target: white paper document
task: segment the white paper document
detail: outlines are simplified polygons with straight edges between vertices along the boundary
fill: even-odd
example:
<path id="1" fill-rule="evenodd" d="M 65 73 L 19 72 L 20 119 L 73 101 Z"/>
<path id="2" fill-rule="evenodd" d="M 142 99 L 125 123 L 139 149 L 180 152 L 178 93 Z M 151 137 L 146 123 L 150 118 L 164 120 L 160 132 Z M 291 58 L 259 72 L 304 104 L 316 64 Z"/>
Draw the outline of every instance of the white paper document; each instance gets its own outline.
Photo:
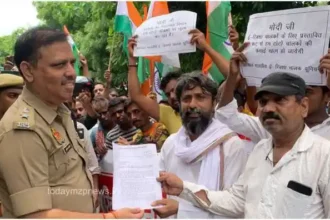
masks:
<path id="1" fill-rule="evenodd" d="M 326 54 L 329 46 L 330 26 L 330 6 L 323 6 L 321 7 L 311 7 L 278 11 L 256 14 L 250 17 L 245 37 L 245 41 L 250 43 L 245 52 L 248 62 L 241 68 L 242 74 L 247 80 L 248 85 L 258 85 L 264 77 L 274 72 L 287 72 L 299 75 L 310 85 L 326 85 L 325 74 L 320 74 L 318 70 L 319 61 L 325 53 Z"/>
<path id="2" fill-rule="evenodd" d="M 195 12 L 185 11 L 177 11 L 172 13 L 165 15 L 154 17 L 147 20 L 142 23 L 136 30 L 134 34 L 138 36 L 137 40 L 137 44 L 134 50 L 134 56 L 151 56 L 173 54 L 196 52 L 196 46 L 190 43 L 191 37 L 192 36 L 188 34 L 191 30 L 196 28 L 197 15 Z"/>
<path id="3" fill-rule="evenodd" d="M 161 184 L 155 180 L 159 175 L 159 160 L 157 154 L 156 147 L 154 144 L 136 145 L 126 146 L 120 145 L 113 143 L 113 150 L 114 172 L 113 201 L 113 209 L 115 210 L 123 208 L 131 208 L 152 209 L 151 205 L 154 201 L 162 199 L 162 195 Z"/>

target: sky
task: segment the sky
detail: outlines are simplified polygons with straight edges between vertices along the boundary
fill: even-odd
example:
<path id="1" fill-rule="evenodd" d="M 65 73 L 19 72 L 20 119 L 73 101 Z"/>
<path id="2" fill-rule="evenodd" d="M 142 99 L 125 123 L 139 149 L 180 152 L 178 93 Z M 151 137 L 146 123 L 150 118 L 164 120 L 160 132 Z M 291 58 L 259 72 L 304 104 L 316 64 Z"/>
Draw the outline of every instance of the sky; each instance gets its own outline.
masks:
<path id="1" fill-rule="evenodd" d="M 15 30 L 18 28 L 23 27 L 35 26 L 36 25 L 40 22 L 37 18 L 37 12 L 35 8 L 32 3 L 32 0 L 0 0 L 0 36 L 9 35 Z"/>

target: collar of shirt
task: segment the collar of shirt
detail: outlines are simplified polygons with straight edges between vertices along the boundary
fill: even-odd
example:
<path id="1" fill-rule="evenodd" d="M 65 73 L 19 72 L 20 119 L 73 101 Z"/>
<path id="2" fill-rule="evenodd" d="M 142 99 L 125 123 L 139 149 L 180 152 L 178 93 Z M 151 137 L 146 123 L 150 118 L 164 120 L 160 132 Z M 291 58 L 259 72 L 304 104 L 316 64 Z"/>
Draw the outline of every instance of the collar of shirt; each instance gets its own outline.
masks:
<path id="1" fill-rule="evenodd" d="M 100 131 L 104 131 L 104 130 L 100 122 L 98 121 L 97 125 L 96 123 L 97 127 L 97 130 Z"/>
<path id="2" fill-rule="evenodd" d="M 56 111 L 41 100 L 25 87 L 24 87 L 21 95 L 23 100 L 28 104 L 33 107 L 48 124 L 50 124 L 55 120 L 56 116 L 58 116 L 65 117 L 70 116 L 71 113 L 69 109 L 63 104 L 60 105 L 57 111 Z"/>
<path id="3" fill-rule="evenodd" d="M 274 168 L 273 172 L 287 163 L 293 159 L 300 153 L 306 151 L 312 147 L 313 145 L 314 140 L 314 136 L 310 135 L 311 131 L 309 127 L 306 124 L 305 127 L 302 133 L 295 143 L 291 150 L 288 151 L 279 161 Z M 273 139 L 271 138 L 267 148 L 265 149 L 267 152 L 266 161 L 267 159 L 273 162 Z"/>
<path id="4" fill-rule="evenodd" d="M 311 132 L 312 130 L 314 132 L 316 130 L 317 130 L 321 129 L 325 127 L 329 127 L 330 125 L 330 117 L 328 118 L 322 122 L 322 123 L 315 126 L 311 128 Z"/>

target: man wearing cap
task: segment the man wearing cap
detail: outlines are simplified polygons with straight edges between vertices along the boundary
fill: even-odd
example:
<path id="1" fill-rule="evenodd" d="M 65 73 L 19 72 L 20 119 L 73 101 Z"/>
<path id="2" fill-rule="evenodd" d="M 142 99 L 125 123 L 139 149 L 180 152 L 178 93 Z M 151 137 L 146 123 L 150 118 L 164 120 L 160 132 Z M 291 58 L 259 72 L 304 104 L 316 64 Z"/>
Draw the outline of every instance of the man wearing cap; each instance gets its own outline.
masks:
<path id="1" fill-rule="evenodd" d="M 22 92 L 23 84 L 23 78 L 15 75 L 9 74 L 0 74 L 0 121 L 8 109 L 16 100 L 21 93 Z"/>
<path id="2" fill-rule="evenodd" d="M 0 120 L 9 108 L 16 100 L 20 94 L 21 94 L 24 82 L 22 77 L 10 74 L 1 74 L 0 72 Z M 2 205 L 0 201 L 0 207 L 1 205 L 0 212 L 0 216 L 2 216 Z"/>
<path id="3" fill-rule="evenodd" d="M 262 84 L 255 96 L 259 103 L 259 109 L 261 113 L 259 117 L 263 126 L 272 136 L 268 139 L 261 140 L 255 147 L 250 156 L 244 171 L 237 182 L 229 189 L 225 191 L 210 191 L 203 186 L 181 180 L 173 174 L 163 173 L 159 179 L 167 194 L 179 196 L 212 213 L 236 218 L 242 215 L 246 218 L 330 218 L 330 141 L 314 134 L 303 121 L 308 111 L 308 99 L 305 93 L 306 86 L 304 80 L 296 75 L 285 73 L 273 73 L 263 79 Z M 234 53 L 230 62 L 230 71 L 238 73 L 239 69 L 239 60 L 243 61 L 238 53 Z"/>
<path id="4" fill-rule="evenodd" d="M 254 143 L 258 143 L 260 140 L 269 138 L 271 135 L 263 126 L 258 117 L 252 116 L 238 112 L 237 109 L 238 100 L 235 101 L 234 94 L 237 78 L 240 77 L 240 72 L 235 73 L 230 71 L 226 80 L 223 84 L 223 89 L 221 92 L 221 99 L 219 100 L 215 114 L 215 117 L 223 123 L 227 124 L 232 130 L 249 138 Z M 329 140 L 330 140 L 330 118 L 326 111 L 326 107 L 330 94 L 329 89 L 325 86 L 312 86 L 308 85 L 306 88 L 306 95 L 309 100 L 309 105 L 308 114 L 305 120 L 306 125 L 311 128 L 311 131 L 320 136 Z M 238 50 L 235 54 L 240 56 L 243 60 L 247 61 L 247 59 L 242 51 L 248 45 L 245 42 Z M 326 64 L 330 63 L 330 55 L 328 55 L 323 60 Z M 323 66 L 322 69 L 328 69 L 330 66 Z"/>

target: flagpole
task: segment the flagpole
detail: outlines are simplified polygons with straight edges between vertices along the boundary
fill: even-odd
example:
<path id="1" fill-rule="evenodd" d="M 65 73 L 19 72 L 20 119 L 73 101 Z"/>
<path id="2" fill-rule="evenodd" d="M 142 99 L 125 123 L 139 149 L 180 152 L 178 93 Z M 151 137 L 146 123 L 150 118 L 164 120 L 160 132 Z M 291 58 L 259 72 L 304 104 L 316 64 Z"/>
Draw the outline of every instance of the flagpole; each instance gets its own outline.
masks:
<path id="1" fill-rule="evenodd" d="M 113 52 L 114 48 L 115 36 L 115 31 L 112 38 L 111 49 L 109 59 L 108 68 L 109 72 L 111 69 L 111 59 Z"/>
<path id="2" fill-rule="evenodd" d="M 229 26 L 233 25 L 232 18 L 231 12 L 230 14 L 229 12 L 228 19 L 228 24 Z"/>

